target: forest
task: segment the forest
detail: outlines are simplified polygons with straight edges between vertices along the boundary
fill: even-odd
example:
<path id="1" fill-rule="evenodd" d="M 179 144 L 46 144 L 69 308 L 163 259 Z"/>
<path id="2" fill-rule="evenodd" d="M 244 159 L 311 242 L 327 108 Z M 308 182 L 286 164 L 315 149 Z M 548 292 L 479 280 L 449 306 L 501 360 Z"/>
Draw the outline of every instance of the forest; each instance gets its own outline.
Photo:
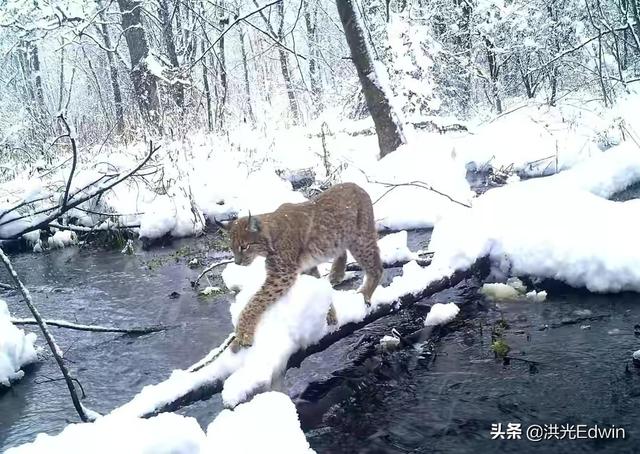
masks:
<path id="1" fill-rule="evenodd" d="M 0 0 L 0 344 L 0 449 L 11 453 L 52 452 L 475 452 L 532 451 L 542 443 L 547 452 L 564 452 L 571 437 L 583 451 L 636 452 L 640 388 L 640 246 L 640 0 Z M 303 204 L 341 186 L 354 182 L 371 200 L 382 276 L 370 299 L 360 293 L 371 273 L 353 250 L 343 258 L 323 256 L 313 275 L 300 274 L 259 319 L 253 344 L 237 350 L 240 320 L 271 278 L 269 254 L 242 266 L 232 226 L 244 218 L 253 234 L 283 204 Z M 342 260 L 346 272 L 335 282 L 335 261 Z"/>

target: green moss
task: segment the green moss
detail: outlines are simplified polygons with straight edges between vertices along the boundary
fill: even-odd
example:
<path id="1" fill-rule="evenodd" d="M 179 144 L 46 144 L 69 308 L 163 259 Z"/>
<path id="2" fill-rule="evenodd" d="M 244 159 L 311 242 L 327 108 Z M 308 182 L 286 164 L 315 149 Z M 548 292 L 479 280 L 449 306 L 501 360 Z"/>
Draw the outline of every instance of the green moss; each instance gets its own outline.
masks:
<path id="1" fill-rule="evenodd" d="M 503 338 L 499 338 L 494 341 L 491 346 L 492 352 L 493 350 L 497 358 L 503 358 L 507 356 L 510 350 L 510 346 L 508 344 Z"/>

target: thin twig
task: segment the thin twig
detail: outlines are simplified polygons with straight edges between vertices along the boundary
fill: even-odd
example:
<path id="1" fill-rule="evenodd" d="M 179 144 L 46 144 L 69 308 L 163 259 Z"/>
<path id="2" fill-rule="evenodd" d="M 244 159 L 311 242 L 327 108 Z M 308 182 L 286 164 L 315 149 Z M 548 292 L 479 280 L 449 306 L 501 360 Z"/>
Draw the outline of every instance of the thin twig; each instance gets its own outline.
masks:
<path id="1" fill-rule="evenodd" d="M 191 284 L 194 288 L 198 285 L 200 280 L 208 273 L 217 267 L 223 265 L 231 263 L 235 262 L 234 261 L 233 259 L 229 259 L 214 263 L 210 265 L 202 271 L 195 281 L 192 281 Z"/>
<path id="2" fill-rule="evenodd" d="M 75 138 L 72 136 L 70 128 L 63 114 L 61 113 L 58 118 L 59 118 L 66 129 L 67 133 L 61 137 L 68 137 L 71 143 L 72 150 L 73 154 L 72 165 L 68 180 L 67 181 L 62 203 L 62 209 L 65 208 L 68 201 L 69 192 L 76 167 L 77 163 L 77 150 Z"/>
<path id="3" fill-rule="evenodd" d="M 375 202 L 373 202 L 374 205 L 389 193 L 399 187 L 404 186 L 412 186 L 417 187 L 434 192 L 448 199 L 452 202 L 471 209 L 471 205 L 461 202 L 444 193 L 421 181 L 414 181 L 402 183 L 391 183 L 372 180 L 366 180 L 370 183 L 373 183 L 382 185 L 389 188 L 386 192 L 379 197 Z"/>

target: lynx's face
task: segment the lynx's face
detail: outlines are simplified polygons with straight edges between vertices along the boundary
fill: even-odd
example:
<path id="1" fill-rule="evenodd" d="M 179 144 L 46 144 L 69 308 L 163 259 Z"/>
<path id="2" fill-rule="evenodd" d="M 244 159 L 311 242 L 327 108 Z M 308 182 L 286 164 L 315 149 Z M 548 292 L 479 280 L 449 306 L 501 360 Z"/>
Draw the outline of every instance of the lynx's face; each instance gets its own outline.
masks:
<path id="1" fill-rule="evenodd" d="M 259 220 L 255 217 L 247 217 L 238 219 L 231 224 L 229 229 L 231 240 L 231 246 L 236 264 L 244 266 L 250 265 L 257 256 L 266 256 L 268 251 L 265 239 L 261 232 L 261 226 Z"/>

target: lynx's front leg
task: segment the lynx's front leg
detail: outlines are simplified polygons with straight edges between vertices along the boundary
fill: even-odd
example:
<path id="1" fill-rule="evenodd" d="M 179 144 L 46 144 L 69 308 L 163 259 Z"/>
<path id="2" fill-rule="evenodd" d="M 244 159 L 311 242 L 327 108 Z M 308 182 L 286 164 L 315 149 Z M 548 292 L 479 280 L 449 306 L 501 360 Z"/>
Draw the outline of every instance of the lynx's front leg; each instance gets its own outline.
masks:
<path id="1" fill-rule="evenodd" d="M 236 337 L 231 347 L 234 352 L 238 351 L 240 347 L 247 347 L 252 345 L 256 327 L 260 319 L 264 313 L 269 307 L 280 299 L 293 285 L 297 276 L 296 271 L 283 271 L 288 268 L 279 267 L 270 270 L 269 263 L 267 263 L 267 276 L 265 281 L 260 289 L 250 300 L 241 312 L 236 328 Z"/>

